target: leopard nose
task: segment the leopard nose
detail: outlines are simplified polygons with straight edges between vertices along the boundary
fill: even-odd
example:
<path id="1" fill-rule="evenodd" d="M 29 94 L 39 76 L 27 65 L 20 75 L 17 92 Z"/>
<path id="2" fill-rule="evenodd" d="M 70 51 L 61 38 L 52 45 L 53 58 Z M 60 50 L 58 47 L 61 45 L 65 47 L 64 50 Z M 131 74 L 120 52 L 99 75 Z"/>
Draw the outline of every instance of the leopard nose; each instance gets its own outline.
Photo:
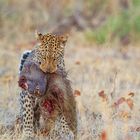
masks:
<path id="1" fill-rule="evenodd" d="M 52 73 L 56 72 L 57 68 L 57 65 L 52 65 L 48 67 L 47 68 L 47 72 Z"/>
<path id="2" fill-rule="evenodd" d="M 49 68 L 48 67 L 47 72 L 51 73 L 55 72 L 53 69 Z"/>

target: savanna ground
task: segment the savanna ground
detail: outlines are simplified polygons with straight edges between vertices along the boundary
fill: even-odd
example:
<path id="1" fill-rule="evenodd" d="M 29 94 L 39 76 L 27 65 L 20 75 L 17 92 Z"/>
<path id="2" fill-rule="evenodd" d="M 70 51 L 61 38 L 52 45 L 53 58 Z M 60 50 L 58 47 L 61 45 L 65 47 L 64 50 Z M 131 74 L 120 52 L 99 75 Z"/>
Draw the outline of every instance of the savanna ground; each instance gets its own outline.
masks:
<path id="1" fill-rule="evenodd" d="M 79 18 L 76 23 L 70 23 L 71 20 L 66 22 L 66 27 L 62 24 L 62 27 L 58 29 L 63 31 L 63 27 L 71 31 L 65 52 L 65 62 L 74 91 L 76 102 L 77 100 L 78 126 L 78 140 L 94 140 L 98 139 L 103 140 L 140 140 L 140 72 L 139 74 L 140 66 L 140 50 L 139 43 L 140 19 L 138 15 L 139 11 L 139 7 L 135 7 L 134 8 L 131 1 L 127 0 L 123 4 L 118 6 L 118 10 L 122 8 L 125 13 L 117 14 L 116 4 L 109 0 L 103 5 L 102 1 L 88 0 L 87 7 L 85 4 L 85 14 L 79 14 L 75 19 Z M 27 1 L 25 0 L 21 2 L 17 0 L 0 0 L 0 62 L 0 125 L 6 125 L 11 123 L 19 112 L 19 103 L 18 99 L 20 90 L 17 85 L 18 77 L 18 66 L 20 61 L 20 57 L 23 51 L 27 49 L 32 49 L 35 43 L 34 30 L 38 29 L 43 32 L 47 32 L 57 25 L 57 22 L 62 19 L 69 19 L 68 17 L 78 12 L 75 9 L 79 8 L 81 12 L 83 1 L 78 0 L 75 5 L 77 4 L 80 6 L 75 6 L 72 13 L 71 12 L 74 2 L 73 0 L 69 0 L 69 4 L 64 0 L 54 8 L 54 3 L 43 0 L 40 2 Z M 88 12 L 86 8 L 91 8 L 91 3 L 89 2 L 95 2 L 97 6 L 93 6 L 94 12 L 97 14 L 93 15 L 89 12 L 92 8 Z M 9 140 L 9 133 L 0 136 L 0 140 Z M 85 22 L 88 17 L 93 18 L 92 24 Z M 109 6 L 111 9 L 111 14 L 106 11 Z M 139 1 L 133 0 L 134 4 L 137 6 Z M 64 5 L 65 7 L 65 11 L 61 10 Z M 130 18 L 122 18 L 127 15 Z M 133 14 L 133 20 L 131 16 L 131 11 Z M 111 17 L 113 14 L 114 19 L 107 17 Z"/>

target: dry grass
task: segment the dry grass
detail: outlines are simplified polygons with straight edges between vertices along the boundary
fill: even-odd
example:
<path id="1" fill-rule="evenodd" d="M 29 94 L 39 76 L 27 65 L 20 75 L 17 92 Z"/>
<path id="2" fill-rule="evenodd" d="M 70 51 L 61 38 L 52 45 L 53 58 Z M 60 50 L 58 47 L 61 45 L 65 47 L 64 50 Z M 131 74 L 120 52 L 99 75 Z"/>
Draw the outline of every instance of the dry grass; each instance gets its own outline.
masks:
<path id="1" fill-rule="evenodd" d="M 77 109 L 79 119 L 78 124 L 79 131 L 78 132 L 78 138 L 84 140 L 95 139 L 96 134 L 103 132 L 102 136 L 102 140 L 121 140 L 119 139 L 127 140 L 136 140 L 140 139 L 140 133 L 138 128 L 140 127 L 140 111 L 139 107 L 140 95 L 139 97 L 140 89 L 140 72 L 139 74 L 140 64 L 139 59 L 140 49 L 138 48 L 129 47 L 125 49 L 114 48 L 108 47 L 95 47 L 83 46 L 82 44 L 75 41 L 75 38 L 82 39 L 78 37 L 70 38 L 67 46 L 65 56 L 66 62 L 66 66 L 69 73 L 69 76 L 72 82 L 73 88 L 80 91 L 81 95 L 76 97 L 77 105 L 78 111 Z M 18 96 L 19 98 L 19 88 L 17 87 L 18 67 L 20 55 L 22 51 L 26 49 L 26 46 L 24 47 L 16 53 L 14 49 L 16 46 L 8 45 L 8 52 L 6 47 L 1 48 L 0 57 L 0 86 L 1 90 L 0 119 L 0 123 L 3 124 L 11 123 L 15 118 L 18 113 L 19 109 Z M 116 108 L 112 105 L 118 100 L 122 97 L 126 98 L 124 102 L 116 104 Z M 8 133 L 0 140 L 7 139 Z M 97 114 L 101 114 L 102 118 L 96 117 Z M 127 104 L 128 99 L 134 103 L 130 103 Z M 133 92 L 132 96 L 127 94 Z M 113 93 L 113 97 L 111 97 L 111 93 Z M 99 97 L 99 92 L 101 93 Z"/>
<path id="2" fill-rule="evenodd" d="M 78 118 L 78 140 L 98 140 L 96 139 L 104 140 L 140 140 L 140 72 L 139 74 L 140 66 L 140 48 L 132 46 L 126 47 L 118 47 L 120 44 L 115 44 L 116 48 L 111 46 L 115 45 L 105 44 L 102 46 L 92 45 L 86 42 L 84 36 L 74 31 L 70 37 L 66 50 L 65 57 L 66 67 L 69 73 L 69 77 L 72 82 L 73 88 L 80 91 L 81 95 L 76 97 Z M 47 7 L 42 3 L 46 0 L 32 4 L 32 0 L 28 1 L 6 0 L 8 1 L 1 0 L 0 3 L 5 5 L 0 9 L 0 26 L 2 27 L 0 31 L 0 92 L 1 97 L 0 102 L 0 125 L 2 124 L 6 125 L 12 123 L 19 111 L 19 104 L 18 99 L 20 90 L 17 85 L 18 73 L 18 67 L 21 53 L 27 49 L 31 49 L 34 43 L 34 38 L 33 33 L 36 28 L 38 28 L 46 32 L 46 23 L 48 23 L 48 14 L 46 11 Z M 0 136 L 0 140 L 10 140 L 8 132 L 4 135 Z M 5 10 L 9 9 L 9 11 Z"/>

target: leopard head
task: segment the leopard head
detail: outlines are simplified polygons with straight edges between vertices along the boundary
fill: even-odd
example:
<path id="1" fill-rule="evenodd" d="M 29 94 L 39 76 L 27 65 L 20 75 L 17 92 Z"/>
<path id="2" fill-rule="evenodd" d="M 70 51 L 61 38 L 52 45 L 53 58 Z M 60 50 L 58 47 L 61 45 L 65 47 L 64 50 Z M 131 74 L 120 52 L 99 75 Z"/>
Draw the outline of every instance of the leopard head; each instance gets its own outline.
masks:
<path id="1" fill-rule="evenodd" d="M 36 37 L 39 43 L 39 47 L 37 49 L 39 53 L 36 54 L 38 54 L 38 58 L 42 58 L 39 60 L 40 68 L 43 72 L 47 72 L 52 73 L 56 71 L 57 69 L 57 67 L 60 63 L 61 59 L 63 59 L 64 54 L 64 50 L 68 37 L 68 35 L 56 35 L 48 33 L 49 34 L 44 34 L 44 35 L 40 33 L 36 33 Z"/>

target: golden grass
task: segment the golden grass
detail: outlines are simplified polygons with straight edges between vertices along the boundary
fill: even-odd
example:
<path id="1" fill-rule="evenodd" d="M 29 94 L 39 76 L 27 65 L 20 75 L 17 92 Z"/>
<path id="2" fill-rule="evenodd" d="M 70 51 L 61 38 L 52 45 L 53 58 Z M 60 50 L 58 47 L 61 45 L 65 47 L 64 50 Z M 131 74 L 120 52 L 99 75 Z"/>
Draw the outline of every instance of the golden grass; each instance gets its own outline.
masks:
<path id="1" fill-rule="evenodd" d="M 71 38 L 70 39 L 66 48 L 65 57 L 66 63 L 66 67 L 69 73 L 69 78 L 71 79 L 74 91 L 76 89 L 82 92 L 80 96 L 75 97 L 77 102 L 78 122 L 78 139 L 82 140 L 93 139 L 112 140 L 127 139 L 138 140 L 140 137 L 139 133 L 140 122 L 140 118 L 139 116 L 140 112 L 139 108 L 140 94 L 139 96 L 140 88 L 140 75 L 139 71 L 140 67 L 139 57 L 140 49 L 138 48 L 129 47 L 124 50 L 120 48 L 100 47 L 83 46 L 82 44 L 76 44 L 75 39 Z M 0 86 L 1 90 L 0 92 L 1 96 L 0 105 L 0 124 L 10 124 L 15 118 L 19 111 L 19 104 L 18 99 L 20 90 L 17 86 L 18 68 L 19 61 L 20 55 L 23 50 L 26 50 L 26 45 L 20 50 L 16 53 L 14 48 L 16 47 L 8 44 L 6 48 L 1 48 L 0 57 Z M 112 105 L 123 96 L 127 102 L 129 98 L 133 103 L 132 109 L 128 104 L 132 103 L 123 102 L 117 105 L 116 104 L 116 108 Z M 9 140 L 8 134 L 5 134 L 0 140 Z M 96 133 L 100 133 L 100 137 L 94 138 L 96 135 Z M 134 92 L 133 97 L 127 94 Z M 101 96 L 99 96 L 99 92 L 102 92 Z M 101 113 L 102 118 L 98 117 Z M 113 97 L 111 97 L 111 93 L 113 93 Z"/>
<path id="2" fill-rule="evenodd" d="M 79 90 L 82 95 L 75 97 L 77 102 L 78 124 L 78 140 L 96 140 L 98 139 L 103 140 L 140 140 L 140 71 L 140 48 L 131 46 L 127 47 L 119 47 L 119 44 L 105 44 L 101 47 L 96 45 L 90 44 L 86 42 L 84 36 L 74 31 L 69 40 L 66 48 L 65 57 L 66 67 L 68 71 L 72 84 L 74 90 Z M 18 99 L 20 90 L 17 85 L 18 75 L 18 67 L 20 60 L 20 56 L 23 51 L 27 49 L 31 49 L 35 42 L 34 39 L 34 32 L 36 28 L 45 32 L 48 31 L 48 11 L 51 10 L 48 6 L 44 4 L 45 0 L 39 1 L 33 4 L 34 1 L 30 0 L 19 1 L 17 0 L 6 0 L 8 1 L 1 0 L 0 5 L 4 5 L 0 10 L 0 24 L 1 28 L 0 33 L 0 90 L 1 99 L 0 100 L 0 125 L 10 124 L 14 120 L 19 112 L 19 104 Z M 6 135 L 0 136 L 0 140 L 10 140 L 9 133 L 4 134 Z M 132 92 L 135 93 L 133 97 L 128 94 Z M 124 100 L 119 100 L 122 96 Z M 116 107 L 113 103 L 117 103 Z M 99 97 L 99 92 L 102 93 Z M 99 137 L 94 137 L 99 134 Z M 113 97 L 110 96 L 112 92 Z M 115 10 L 113 6 L 112 10 Z M 116 47 L 110 47 L 114 45 Z M 100 120 L 100 114 L 102 117 Z"/>

